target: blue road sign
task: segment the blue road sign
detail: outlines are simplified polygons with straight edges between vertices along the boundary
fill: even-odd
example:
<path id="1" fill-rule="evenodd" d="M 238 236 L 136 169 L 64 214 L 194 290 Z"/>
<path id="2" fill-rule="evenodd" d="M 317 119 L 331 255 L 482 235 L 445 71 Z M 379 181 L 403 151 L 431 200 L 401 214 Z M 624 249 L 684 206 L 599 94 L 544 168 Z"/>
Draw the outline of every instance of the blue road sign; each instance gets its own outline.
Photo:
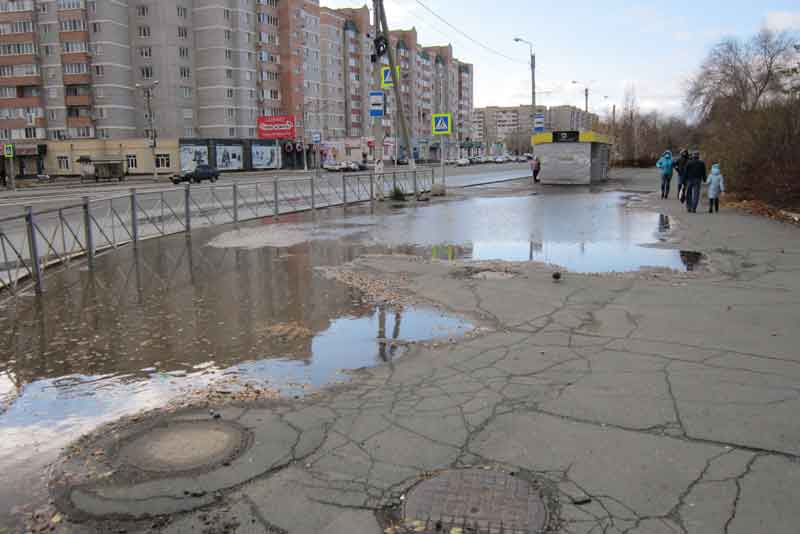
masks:
<path id="1" fill-rule="evenodd" d="M 452 132 L 452 117 L 450 113 L 444 113 L 440 114 L 432 114 L 432 133 L 435 135 L 450 135 Z"/>
<path id="2" fill-rule="evenodd" d="M 312 136 L 312 143 L 315 144 L 320 144 L 321 142 L 321 133 L 317 132 L 313 132 L 311 138 Z"/>
<path id="3" fill-rule="evenodd" d="M 380 117 L 384 116 L 384 91 L 370 91 L 369 96 L 369 112 L 370 116 L 375 117 Z"/>

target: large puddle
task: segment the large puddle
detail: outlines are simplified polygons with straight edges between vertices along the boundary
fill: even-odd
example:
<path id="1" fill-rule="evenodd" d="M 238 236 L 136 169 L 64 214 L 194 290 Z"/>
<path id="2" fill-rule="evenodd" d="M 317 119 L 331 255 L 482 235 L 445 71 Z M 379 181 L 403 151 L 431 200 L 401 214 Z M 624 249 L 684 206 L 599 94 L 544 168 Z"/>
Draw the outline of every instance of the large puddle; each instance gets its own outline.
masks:
<path id="1" fill-rule="evenodd" d="M 0 524 L 9 523 L 8 510 L 32 499 L 18 488 L 40 487 L 39 478 L 63 446 L 101 424 L 138 411 L 162 406 L 171 400 L 207 386 L 224 390 L 249 384 L 288 396 L 301 395 L 314 387 L 348 379 L 343 371 L 376 365 L 402 356 L 412 342 L 461 337 L 473 327 L 468 322 L 427 307 L 377 305 L 366 301 L 358 290 L 320 275 L 314 267 L 340 265 L 362 254 L 365 247 L 322 240 L 283 247 L 248 250 L 205 246 L 214 231 L 142 242 L 137 253 L 130 247 L 99 257 L 95 274 L 77 268 L 48 278 L 44 300 L 23 299 L 0 315 L 2 351 L 0 355 L 0 412 L 0 460 L 4 482 L 0 488 Z"/>
<path id="2" fill-rule="evenodd" d="M 242 229 L 219 228 L 143 242 L 136 252 L 131 246 L 98 258 L 95 273 L 76 268 L 48 277 L 44 299 L 24 299 L 0 312 L 0 466 L 5 482 L 0 488 L 0 525 L 9 522 L 8 510 L 32 500 L 32 495 L 18 488 L 43 488 L 39 478 L 64 445 L 101 424 L 127 414 L 163 405 L 179 395 L 208 385 L 251 382 L 293 396 L 314 387 L 346 379 L 345 370 L 376 365 L 402 355 L 409 342 L 462 336 L 472 326 L 463 320 L 426 307 L 382 307 L 366 301 L 358 290 L 322 276 L 315 267 L 342 265 L 366 253 L 409 253 L 444 259 L 495 259 L 550 262 L 581 272 L 628 271 L 646 266 L 688 270 L 700 259 L 692 254 L 644 246 L 662 240 L 670 222 L 657 214 L 625 209 L 621 194 L 574 194 L 469 199 L 398 209 L 383 204 L 372 215 L 367 207 L 322 212 L 315 223 L 307 216 L 284 217 L 278 226 L 266 220 L 245 225 Z"/>

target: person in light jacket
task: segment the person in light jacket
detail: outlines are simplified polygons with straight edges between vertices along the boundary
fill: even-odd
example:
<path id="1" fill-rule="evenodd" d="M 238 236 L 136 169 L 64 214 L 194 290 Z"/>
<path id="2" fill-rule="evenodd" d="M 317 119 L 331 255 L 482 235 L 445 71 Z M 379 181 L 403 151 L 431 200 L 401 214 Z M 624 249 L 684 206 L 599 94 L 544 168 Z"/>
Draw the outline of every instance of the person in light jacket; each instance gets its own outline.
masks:
<path id="1" fill-rule="evenodd" d="M 667 150 L 658 161 L 656 165 L 661 171 L 661 199 L 667 199 L 669 195 L 671 181 L 674 169 L 674 164 L 671 150 Z"/>
<path id="2" fill-rule="evenodd" d="M 707 177 L 706 184 L 708 185 L 709 213 L 719 212 L 719 198 L 721 193 L 725 192 L 725 186 L 724 177 L 721 173 L 720 164 L 714 164 L 711 170 L 711 174 Z"/>

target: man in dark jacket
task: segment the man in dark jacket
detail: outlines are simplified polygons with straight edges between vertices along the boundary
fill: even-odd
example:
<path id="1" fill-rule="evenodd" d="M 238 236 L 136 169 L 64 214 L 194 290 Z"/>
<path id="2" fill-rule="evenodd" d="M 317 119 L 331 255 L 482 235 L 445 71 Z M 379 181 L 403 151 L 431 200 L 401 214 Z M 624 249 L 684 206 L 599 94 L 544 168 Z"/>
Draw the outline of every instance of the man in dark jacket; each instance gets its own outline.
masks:
<path id="1" fill-rule="evenodd" d="M 686 167 L 687 192 L 686 201 L 687 211 L 691 213 L 695 213 L 699 202 L 702 184 L 707 175 L 707 169 L 705 163 L 701 160 L 699 151 L 694 151 L 692 157 Z"/>
<path id="2" fill-rule="evenodd" d="M 678 173 L 678 198 L 682 204 L 686 197 L 686 188 L 687 184 L 686 179 L 686 168 L 690 160 L 690 156 L 688 150 L 685 149 L 681 151 L 679 159 L 676 162 L 676 169 Z"/>

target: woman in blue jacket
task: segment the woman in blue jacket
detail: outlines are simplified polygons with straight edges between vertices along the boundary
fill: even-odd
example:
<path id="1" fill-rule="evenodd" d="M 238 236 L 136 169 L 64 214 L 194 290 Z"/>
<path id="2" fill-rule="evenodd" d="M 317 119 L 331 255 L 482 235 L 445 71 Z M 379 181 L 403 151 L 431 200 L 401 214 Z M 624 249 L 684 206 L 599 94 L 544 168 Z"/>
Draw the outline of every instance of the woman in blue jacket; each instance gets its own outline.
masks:
<path id="1" fill-rule="evenodd" d="M 662 199 L 667 199 L 669 195 L 671 181 L 674 168 L 674 164 L 671 151 L 667 150 L 658 161 L 656 165 L 661 171 L 662 180 L 661 187 Z"/>

